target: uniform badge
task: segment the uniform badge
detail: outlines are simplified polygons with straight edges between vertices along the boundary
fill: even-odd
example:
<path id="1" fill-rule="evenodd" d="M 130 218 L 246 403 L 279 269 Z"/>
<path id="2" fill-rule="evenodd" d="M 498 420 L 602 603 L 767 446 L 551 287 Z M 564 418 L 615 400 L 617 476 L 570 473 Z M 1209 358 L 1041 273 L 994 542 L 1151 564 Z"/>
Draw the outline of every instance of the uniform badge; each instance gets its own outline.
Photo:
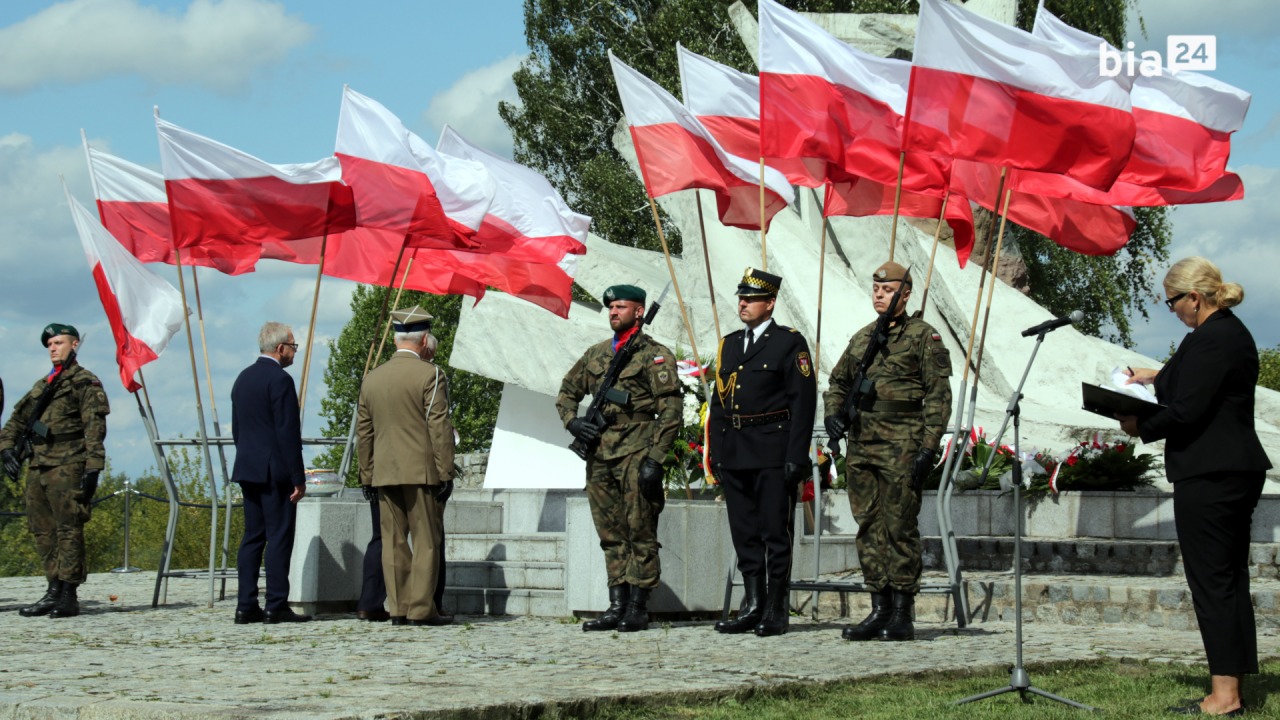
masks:
<path id="1" fill-rule="evenodd" d="M 797 355 L 796 361 L 797 367 L 804 377 L 809 377 L 812 372 L 811 360 L 808 352 L 802 352 Z"/>
<path id="2" fill-rule="evenodd" d="M 670 377 L 668 371 L 665 369 L 659 372 L 658 377 L 659 382 L 664 383 L 664 384 L 668 382 Z"/>
<path id="3" fill-rule="evenodd" d="M 661 364 L 665 362 L 665 357 L 663 356 L 655 356 L 653 360 L 654 364 Z"/>

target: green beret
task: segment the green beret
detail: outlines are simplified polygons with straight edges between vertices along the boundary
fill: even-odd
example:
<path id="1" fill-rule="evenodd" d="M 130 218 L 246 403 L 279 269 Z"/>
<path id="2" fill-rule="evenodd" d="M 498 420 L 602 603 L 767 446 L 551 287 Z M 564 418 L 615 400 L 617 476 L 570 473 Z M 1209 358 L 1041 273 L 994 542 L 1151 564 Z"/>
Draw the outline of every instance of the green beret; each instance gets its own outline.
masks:
<path id="1" fill-rule="evenodd" d="M 81 339 L 77 329 L 72 325 L 60 323 L 52 323 L 44 328 L 41 337 L 41 345 L 46 348 L 51 338 L 61 335 L 68 335 L 73 337 L 77 340 Z"/>
<path id="2" fill-rule="evenodd" d="M 619 300 L 625 300 L 632 301 L 644 304 L 646 300 L 646 294 L 644 290 L 636 286 L 632 285 L 621 284 L 612 286 L 606 289 L 603 296 L 603 303 L 607 306 L 613 302 Z"/>

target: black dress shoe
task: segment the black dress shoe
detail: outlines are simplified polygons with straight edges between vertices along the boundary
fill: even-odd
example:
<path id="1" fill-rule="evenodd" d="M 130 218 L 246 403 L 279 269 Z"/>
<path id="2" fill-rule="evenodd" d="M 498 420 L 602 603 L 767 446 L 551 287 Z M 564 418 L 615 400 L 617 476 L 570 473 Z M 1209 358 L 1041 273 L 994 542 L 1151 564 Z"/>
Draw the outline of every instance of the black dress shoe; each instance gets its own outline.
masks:
<path id="1" fill-rule="evenodd" d="M 279 611 L 266 611 L 264 614 L 264 621 L 267 624 L 294 623 L 309 622 L 314 618 L 310 615 L 296 613 L 291 609 L 287 608 Z"/>
<path id="2" fill-rule="evenodd" d="M 242 625 L 263 622 L 265 615 L 261 608 L 254 608 L 250 610 L 236 610 L 234 623 L 237 625 Z"/>
<path id="3" fill-rule="evenodd" d="M 388 620 L 390 616 L 389 612 L 382 610 L 357 610 L 356 615 L 356 619 L 361 621 L 378 622 L 382 622 Z"/>
<path id="4" fill-rule="evenodd" d="M 1210 715 L 1203 712 L 1200 706 L 1202 700 L 1191 700 L 1185 705 L 1173 706 L 1166 709 L 1170 714 L 1187 715 L 1202 715 L 1220 717 L 1242 717 L 1246 714 L 1244 706 L 1228 712 L 1215 715 Z"/>
<path id="5" fill-rule="evenodd" d="M 454 616 L 450 615 L 439 615 L 428 618 L 422 619 L 407 620 L 409 625 L 420 626 L 443 626 L 452 624 L 454 620 Z"/>
<path id="6" fill-rule="evenodd" d="M 403 626 L 409 624 L 407 617 L 403 616 L 390 616 L 391 625 L 396 626 Z"/>

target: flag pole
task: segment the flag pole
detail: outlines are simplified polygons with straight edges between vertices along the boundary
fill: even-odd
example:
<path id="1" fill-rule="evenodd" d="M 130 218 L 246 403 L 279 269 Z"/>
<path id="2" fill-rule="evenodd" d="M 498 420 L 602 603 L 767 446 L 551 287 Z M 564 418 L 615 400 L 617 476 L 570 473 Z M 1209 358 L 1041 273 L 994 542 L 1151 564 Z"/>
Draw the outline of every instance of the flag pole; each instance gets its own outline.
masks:
<path id="1" fill-rule="evenodd" d="M 394 304 L 398 306 L 405 284 L 418 250 L 416 247 L 414 254 L 410 256 L 405 266 L 405 270 L 395 296 Z M 386 321 L 375 357 L 380 357 L 384 347 L 391 325 L 391 320 L 389 316 Z M 367 375 L 368 369 L 365 370 Z"/>
<path id="2" fill-rule="evenodd" d="M 318 308 L 318 304 L 325 261 L 327 246 L 328 233 L 326 232 L 322 239 L 310 320 L 307 334 L 308 342 L 304 358 L 299 394 L 300 408 L 300 419 L 305 417 L 306 394 L 309 377 L 309 365 L 314 343 L 314 331 Z"/>
<path id="3" fill-rule="evenodd" d="M 186 296 L 184 273 L 182 271 L 181 252 L 177 242 L 177 233 L 173 226 L 173 212 L 169 213 L 175 262 L 179 278 L 179 289 L 183 299 L 184 321 L 187 336 L 196 407 L 206 469 L 211 487 L 211 514 L 209 560 L 209 592 L 208 607 L 213 608 L 215 583 L 217 528 L 217 489 L 215 480 L 207 430 L 199 386 L 198 371 L 190 320 L 190 310 Z M 154 114 L 157 120 L 160 116 L 158 106 L 154 106 Z"/>
<path id="4" fill-rule="evenodd" d="M 760 207 L 761 243 L 762 269 L 767 271 L 768 267 L 766 243 L 767 236 L 766 221 L 765 196 L 765 162 L 763 156 L 760 160 L 760 181 L 759 185 L 760 189 L 759 199 Z"/>
<path id="5" fill-rule="evenodd" d="M 939 245 L 941 229 L 943 225 L 947 206 L 949 201 L 950 193 L 944 195 L 940 212 L 934 234 L 928 268 L 921 300 L 920 315 L 922 318 L 926 306 L 934 268 L 937 250 Z"/>
<path id="6" fill-rule="evenodd" d="M 695 189 L 695 195 L 697 208 L 704 260 L 710 298 L 711 309 L 717 336 L 717 345 L 723 336 L 719 322 L 714 287 L 710 265 L 709 255 L 700 190 Z M 694 358 L 696 362 L 701 366 L 699 358 Z"/>
<path id="7" fill-rule="evenodd" d="M 900 208 L 901 193 L 906 154 L 903 150 L 900 154 L 900 159 L 895 190 L 894 205 L 892 222 L 889 255 L 889 262 L 894 260 L 896 245 L 896 238 Z"/>

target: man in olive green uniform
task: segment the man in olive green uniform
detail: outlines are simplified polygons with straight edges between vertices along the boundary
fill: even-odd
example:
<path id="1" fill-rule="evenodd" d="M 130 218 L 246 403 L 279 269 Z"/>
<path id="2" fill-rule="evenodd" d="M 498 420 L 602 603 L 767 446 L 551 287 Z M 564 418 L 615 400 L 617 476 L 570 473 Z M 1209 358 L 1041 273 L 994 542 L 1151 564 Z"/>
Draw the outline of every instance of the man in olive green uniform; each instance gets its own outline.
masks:
<path id="1" fill-rule="evenodd" d="M 110 406 L 99 378 L 75 361 L 80 337 L 75 327 L 54 322 L 43 330 L 41 340 L 48 349 L 53 368 L 15 407 L 11 417 L 0 432 L 0 459 L 7 474 L 16 479 L 21 472 L 20 447 L 29 438 L 32 450 L 25 494 L 28 523 L 49 584 L 46 594 L 35 603 L 18 611 L 24 616 L 72 617 L 79 614 L 77 588 L 86 579 L 84 526 L 91 516 L 91 504 L 105 460 L 106 417 Z M 23 438 L 32 420 L 37 420 L 28 438 Z"/>
<path id="2" fill-rule="evenodd" d="M 878 314 L 890 313 L 891 321 L 885 349 L 877 353 L 866 372 L 873 389 L 864 396 L 857 422 L 851 429 L 841 411 L 876 324 L 862 328 L 853 337 L 830 376 L 830 388 L 824 396 L 827 433 L 835 440 L 849 432 L 847 468 L 849 502 L 859 527 L 856 542 L 865 585 L 871 590 L 872 613 L 861 623 L 842 631 L 846 640 L 913 640 L 912 612 L 922 569 L 922 547 L 918 524 L 923 484 L 933 467 L 950 412 L 950 357 L 938 334 L 927 322 L 904 313 L 911 288 L 910 272 L 897 263 L 887 262 L 873 273 L 873 303 Z M 899 287 L 903 290 L 896 306 L 889 307 Z"/>
<path id="3" fill-rule="evenodd" d="M 681 386 L 671 351 L 640 331 L 647 296 L 642 289 L 627 284 L 608 287 L 603 297 L 615 336 L 589 348 L 563 379 L 556 406 L 563 423 L 579 441 L 594 449 L 586 464 L 586 492 L 605 558 L 610 600 L 609 608 L 598 619 L 583 624 L 584 631 L 618 630 L 624 633 L 645 630 L 648 623 L 647 600 L 651 590 L 659 584 L 660 568 L 657 529 L 659 515 L 665 503 L 662 464 L 675 439 L 681 423 Z M 587 394 L 594 394 L 617 351 L 635 335 L 634 352 L 623 367 L 614 389 L 628 396 L 625 402 L 607 401 L 601 409 L 608 424 L 600 428 L 577 416 L 578 405 Z"/>
<path id="4" fill-rule="evenodd" d="M 447 379 L 439 367 L 425 359 L 431 340 L 431 315 L 417 305 L 392 313 L 396 350 L 388 361 L 368 374 L 362 383 L 357 411 L 357 442 L 361 482 L 378 500 L 383 542 L 382 564 L 392 625 L 447 625 L 454 619 L 441 613 L 434 597 L 440 569 L 439 546 L 443 541 L 444 504 L 453 491 L 454 432 L 449 413 Z"/>

